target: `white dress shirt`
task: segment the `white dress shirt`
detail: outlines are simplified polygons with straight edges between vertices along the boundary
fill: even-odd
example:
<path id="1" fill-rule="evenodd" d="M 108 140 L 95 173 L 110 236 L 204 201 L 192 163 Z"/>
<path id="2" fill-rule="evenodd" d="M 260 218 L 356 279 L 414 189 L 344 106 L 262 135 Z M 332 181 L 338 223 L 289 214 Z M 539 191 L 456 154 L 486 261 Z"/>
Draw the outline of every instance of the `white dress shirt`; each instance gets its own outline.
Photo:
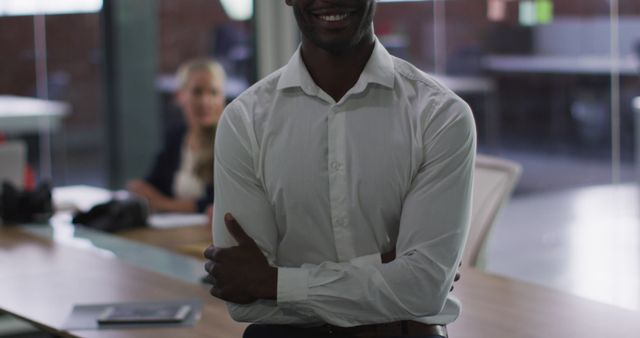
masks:
<path id="1" fill-rule="evenodd" d="M 456 95 L 410 64 L 389 54 L 377 41 L 374 50 L 357 83 L 337 103 L 313 82 L 298 50 L 287 65 L 251 87 L 227 107 L 218 126 L 215 147 L 215 188 L 214 244 L 220 247 L 237 245 L 226 229 L 223 219 L 224 213 L 231 212 L 244 229 L 258 244 L 270 263 L 278 268 L 277 301 L 261 300 L 249 305 L 227 304 L 232 317 L 239 321 L 312 325 L 327 323 L 342 326 L 350 326 L 410 319 L 433 324 L 445 324 L 454 321 L 460 313 L 460 304 L 450 291 L 468 231 L 475 150 L 475 126 L 470 108 Z M 397 257 L 392 263 L 382 264 L 380 255 L 396 247 Z"/>

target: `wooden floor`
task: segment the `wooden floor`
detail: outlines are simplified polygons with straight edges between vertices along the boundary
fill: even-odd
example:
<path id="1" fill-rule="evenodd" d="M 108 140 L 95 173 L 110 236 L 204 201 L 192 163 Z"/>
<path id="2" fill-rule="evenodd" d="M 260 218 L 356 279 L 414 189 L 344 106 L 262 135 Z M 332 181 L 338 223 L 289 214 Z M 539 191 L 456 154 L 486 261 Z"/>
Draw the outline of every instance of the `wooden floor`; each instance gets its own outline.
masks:
<path id="1" fill-rule="evenodd" d="M 549 287 L 558 290 L 601 302 L 635 310 L 640 310 L 640 200 L 638 196 L 639 185 L 625 184 L 616 186 L 602 185 L 521 196 L 513 199 L 503 212 L 490 238 L 487 248 L 486 270 L 492 273 Z"/>

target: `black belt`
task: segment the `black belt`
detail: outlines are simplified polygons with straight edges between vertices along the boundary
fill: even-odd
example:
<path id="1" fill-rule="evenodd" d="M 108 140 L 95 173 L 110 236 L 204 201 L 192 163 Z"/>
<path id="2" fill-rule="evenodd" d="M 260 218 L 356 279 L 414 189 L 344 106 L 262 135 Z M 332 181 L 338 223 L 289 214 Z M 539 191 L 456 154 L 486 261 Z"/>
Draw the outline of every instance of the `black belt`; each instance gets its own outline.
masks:
<path id="1" fill-rule="evenodd" d="M 358 338 L 377 338 L 395 336 L 404 336 L 408 337 L 429 335 L 440 336 L 444 338 L 448 337 L 447 331 L 445 325 L 431 325 L 413 321 L 399 321 L 395 322 L 380 324 L 374 324 L 351 327 L 339 327 L 328 324 L 318 327 L 308 328 L 314 335 L 323 336 L 344 336 Z"/>

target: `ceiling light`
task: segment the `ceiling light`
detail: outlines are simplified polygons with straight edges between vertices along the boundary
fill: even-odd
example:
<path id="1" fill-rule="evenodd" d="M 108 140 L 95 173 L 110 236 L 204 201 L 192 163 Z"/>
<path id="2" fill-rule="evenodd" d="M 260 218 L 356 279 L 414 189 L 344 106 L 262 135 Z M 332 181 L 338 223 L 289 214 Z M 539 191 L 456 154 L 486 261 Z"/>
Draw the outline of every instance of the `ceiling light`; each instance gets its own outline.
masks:
<path id="1" fill-rule="evenodd" d="M 226 13 L 230 18 L 234 20 L 243 21 L 251 19 L 253 15 L 253 0 L 221 0 L 222 5 Z"/>
<path id="2" fill-rule="evenodd" d="M 99 12 L 102 8 L 103 4 L 103 0 L 17 0 L 0 0 L 0 16 L 14 16 L 37 15 L 44 14 L 48 15 L 55 14 L 92 13 Z"/>

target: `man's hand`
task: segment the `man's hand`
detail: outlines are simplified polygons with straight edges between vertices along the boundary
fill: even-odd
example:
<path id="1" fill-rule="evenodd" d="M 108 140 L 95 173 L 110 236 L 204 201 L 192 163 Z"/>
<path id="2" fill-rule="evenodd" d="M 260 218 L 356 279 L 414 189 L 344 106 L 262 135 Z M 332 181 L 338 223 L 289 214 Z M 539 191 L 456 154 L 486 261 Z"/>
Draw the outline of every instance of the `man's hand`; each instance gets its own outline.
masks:
<path id="1" fill-rule="evenodd" d="M 253 239 L 247 235 L 231 214 L 227 213 L 224 218 L 225 224 L 229 232 L 238 242 L 238 246 L 226 248 L 218 248 L 211 246 L 205 250 L 204 255 L 208 260 L 204 267 L 208 274 L 204 281 L 213 285 L 209 293 L 216 297 L 231 302 L 242 304 L 252 303 L 258 299 L 276 299 L 277 291 L 277 269 L 269 265 L 265 257 Z"/>

